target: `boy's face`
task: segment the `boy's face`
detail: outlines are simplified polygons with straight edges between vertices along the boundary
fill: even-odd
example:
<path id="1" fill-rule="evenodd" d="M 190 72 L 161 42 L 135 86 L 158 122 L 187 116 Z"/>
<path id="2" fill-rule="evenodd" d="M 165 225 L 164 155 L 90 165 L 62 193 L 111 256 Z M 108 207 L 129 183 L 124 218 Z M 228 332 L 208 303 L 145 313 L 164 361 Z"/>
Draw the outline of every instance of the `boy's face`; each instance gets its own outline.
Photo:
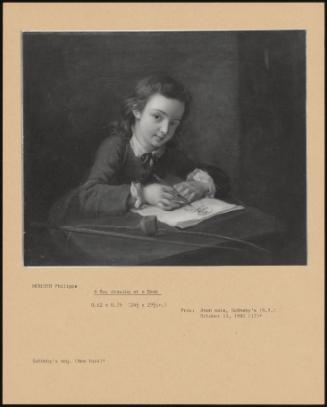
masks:
<path id="1" fill-rule="evenodd" d="M 148 152 L 152 151 L 161 147 L 171 139 L 182 119 L 185 108 L 184 103 L 178 100 L 168 98 L 160 94 L 154 94 L 149 99 L 142 112 L 136 110 L 134 111 L 135 121 L 135 135 Z"/>

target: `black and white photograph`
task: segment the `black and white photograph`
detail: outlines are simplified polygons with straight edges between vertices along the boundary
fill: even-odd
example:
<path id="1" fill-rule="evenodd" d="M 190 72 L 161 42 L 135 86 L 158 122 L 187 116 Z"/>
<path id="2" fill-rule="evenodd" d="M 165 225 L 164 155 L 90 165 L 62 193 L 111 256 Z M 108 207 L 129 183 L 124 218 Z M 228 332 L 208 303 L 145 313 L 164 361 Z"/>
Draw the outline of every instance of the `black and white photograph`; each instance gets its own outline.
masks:
<path id="1" fill-rule="evenodd" d="M 325 7 L 323 2 L 283 3 L 241 3 L 207 2 L 136 3 L 112 2 L 40 3 L 9 2 L 4 5 L 3 91 L 3 185 L 4 404 L 179 405 L 315 405 L 324 402 L 325 201 L 324 196 L 325 135 L 324 94 Z"/>
<path id="2" fill-rule="evenodd" d="M 21 33 L 23 96 L 23 146 L 24 266 L 146 266 L 307 265 L 306 116 L 306 30 L 196 31 L 25 31 Z"/>

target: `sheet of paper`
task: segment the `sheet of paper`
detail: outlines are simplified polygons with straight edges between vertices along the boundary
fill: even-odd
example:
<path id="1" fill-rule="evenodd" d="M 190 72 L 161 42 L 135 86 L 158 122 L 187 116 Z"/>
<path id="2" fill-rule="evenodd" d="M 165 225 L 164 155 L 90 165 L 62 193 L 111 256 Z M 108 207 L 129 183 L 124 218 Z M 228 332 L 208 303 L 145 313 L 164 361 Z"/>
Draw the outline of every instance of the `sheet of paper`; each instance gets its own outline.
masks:
<path id="1" fill-rule="evenodd" d="M 209 198 L 203 198 L 189 205 L 170 211 L 166 211 L 154 206 L 146 206 L 140 209 L 132 211 L 144 216 L 156 216 L 159 221 L 168 225 L 183 228 L 193 226 L 216 215 L 243 209 L 243 206 L 229 203 L 217 199 Z"/>

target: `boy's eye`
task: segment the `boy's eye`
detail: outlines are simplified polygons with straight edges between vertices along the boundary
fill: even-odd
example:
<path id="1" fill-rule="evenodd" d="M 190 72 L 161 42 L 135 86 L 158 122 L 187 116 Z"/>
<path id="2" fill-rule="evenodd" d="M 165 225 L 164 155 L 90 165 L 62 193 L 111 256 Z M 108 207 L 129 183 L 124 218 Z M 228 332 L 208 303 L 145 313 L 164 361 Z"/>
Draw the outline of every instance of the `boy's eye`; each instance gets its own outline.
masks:
<path id="1" fill-rule="evenodd" d="M 153 117 L 155 121 L 159 122 L 163 120 L 164 118 L 161 114 L 155 113 L 153 113 L 152 116 Z M 177 127 L 179 123 L 179 121 L 175 121 L 175 120 L 171 122 L 170 121 L 170 126 Z"/>

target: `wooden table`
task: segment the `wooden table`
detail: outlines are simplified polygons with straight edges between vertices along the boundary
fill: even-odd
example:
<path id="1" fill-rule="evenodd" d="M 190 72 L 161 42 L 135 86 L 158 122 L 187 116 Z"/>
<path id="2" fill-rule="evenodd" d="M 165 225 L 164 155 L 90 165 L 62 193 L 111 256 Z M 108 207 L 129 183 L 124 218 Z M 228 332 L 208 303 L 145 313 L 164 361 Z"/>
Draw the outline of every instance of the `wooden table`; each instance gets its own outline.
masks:
<path id="1" fill-rule="evenodd" d="M 25 263 L 32 265 L 76 265 L 80 266 L 91 265 L 110 266 L 169 265 L 173 266 L 184 265 L 190 266 L 199 265 L 213 266 L 218 265 L 264 265 L 275 264 L 279 262 L 279 252 L 283 244 L 283 228 L 279 221 L 272 217 L 250 206 L 242 210 L 219 215 L 205 221 L 198 225 L 182 230 L 158 223 L 159 229 L 157 235 L 150 237 L 145 235 L 138 227 L 141 217 L 133 212 L 120 217 L 114 216 L 73 222 L 66 226 L 75 230 L 46 229 L 35 231 L 34 239 L 47 243 L 47 250 L 41 255 L 34 254 L 25 256 Z M 107 235 L 108 231 L 116 236 Z"/>

